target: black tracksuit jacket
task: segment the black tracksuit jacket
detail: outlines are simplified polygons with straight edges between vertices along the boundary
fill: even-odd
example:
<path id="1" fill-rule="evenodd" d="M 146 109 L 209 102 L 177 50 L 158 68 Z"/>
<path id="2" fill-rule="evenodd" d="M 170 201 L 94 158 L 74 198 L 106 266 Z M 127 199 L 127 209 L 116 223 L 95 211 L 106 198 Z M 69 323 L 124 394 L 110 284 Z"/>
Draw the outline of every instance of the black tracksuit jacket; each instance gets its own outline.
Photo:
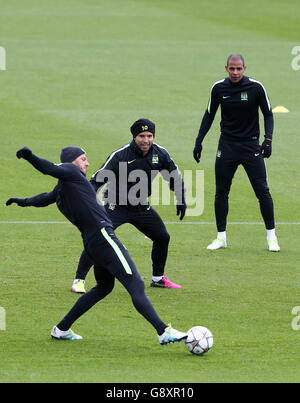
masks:
<path id="1" fill-rule="evenodd" d="M 38 170 L 44 174 L 50 175 L 58 179 L 58 183 L 52 191 L 47 193 L 42 193 L 33 197 L 25 199 L 25 206 L 44 207 L 56 202 L 58 208 L 67 219 L 78 228 L 81 233 L 84 240 L 88 240 L 100 229 L 104 227 L 111 227 L 113 226 L 106 213 L 105 209 L 97 200 L 94 188 L 78 167 L 71 163 L 65 163 L 57 165 L 44 159 L 38 157 L 34 154 L 27 160 Z"/>
<path id="2" fill-rule="evenodd" d="M 211 126 L 218 108 L 220 104 L 221 110 L 221 120 L 220 124 L 221 138 L 233 141 L 239 141 L 258 140 L 260 135 L 259 122 L 259 107 L 264 117 L 265 138 L 272 139 L 273 130 L 274 124 L 271 106 L 266 90 L 260 82 L 244 75 L 238 83 L 233 83 L 228 77 L 215 83 L 212 88 L 210 97 L 206 111 L 203 117 L 196 141 L 196 145 L 200 145 Z"/>
<path id="3" fill-rule="evenodd" d="M 103 194 L 107 200 L 115 204 L 129 205 L 136 205 L 136 200 L 131 200 L 128 196 L 131 188 L 137 184 L 141 180 L 138 176 L 134 181 L 129 180 L 131 175 L 133 176 L 134 172 L 146 175 L 147 179 L 147 193 L 146 198 L 139 203 L 144 205 L 148 204 L 147 197 L 151 196 L 152 187 L 151 185 L 154 178 L 160 172 L 162 177 L 169 182 L 170 189 L 175 192 L 176 198 L 180 205 L 184 200 L 184 183 L 176 165 L 170 156 L 166 149 L 154 143 L 145 157 L 142 153 L 133 140 L 131 142 L 116 150 L 108 157 L 106 161 L 92 177 L 91 182 L 96 191 L 100 188 L 107 182 L 106 188 Z M 116 178 L 116 184 L 106 179 L 105 174 L 106 169 L 113 172 Z"/>

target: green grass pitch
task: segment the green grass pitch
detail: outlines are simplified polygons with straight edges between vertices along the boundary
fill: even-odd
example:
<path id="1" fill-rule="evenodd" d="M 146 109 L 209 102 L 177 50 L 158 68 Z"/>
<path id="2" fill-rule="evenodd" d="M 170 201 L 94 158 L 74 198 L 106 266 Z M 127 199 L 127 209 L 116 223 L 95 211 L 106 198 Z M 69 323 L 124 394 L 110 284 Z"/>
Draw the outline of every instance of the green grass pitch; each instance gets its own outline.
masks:
<path id="1" fill-rule="evenodd" d="M 238 1 L 178 0 L 54 0 L 0 1 L 0 45 L 6 52 L 5 70 L 0 70 L 0 130 L 2 155 L 0 191 L 0 306 L 6 311 L 0 310 L 0 382 L 242 382 L 300 382 L 300 331 L 292 329 L 292 307 L 300 306 L 299 235 L 299 194 L 300 70 L 292 69 L 292 49 L 299 44 L 299 0 L 275 0 L 243 2 Z M 136 313 L 125 290 L 117 283 L 113 292 L 74 324 L 73 329 L 85 338 L 79 342 L 57 342 L 50 339 L 50 331 L 78 298 L 70 289 L 82 246 L 79 232 L 69 224 L 15 224 L 20 221 L 65 221 L 54 205 L 45 209 L 6 207 L 4 202 L 10 197 L 27 197 L 54 188 L 55 180 L 38 173 L 24 161 L 15 159 L 16 150 L 25 145 L 41 156 L 58 163 L 60 148 L 70 144 L 81 145 L 87 152 L 90 163 L 89 175 L 95 171 L 112 150 L 128 142 L 130 123 L 141 117 L 148 117 L 157 123 L 157 144 L 166 147 L 182 171 L 202 169 L 205 175 L 204 210 L 200 217 L 188 217 L 179 225 L 174 206 L 158 206 L 157 210 L 166 222 L 171 241 L 166 271 L 170 278 L 183 286 L 182 290 L 162 290 L 149 288 L 151 279 L 150 242 L 130 226 L 121 227 L 116 233 L 129 250 L 145 282 L 147 294 L 163 320 L 184 331 L 197 324 L 207 326 L 214 334 L 214 348 L 206 355 L 199 357 L 191 355 L 181 343 L 161 348 L 152 327 Z M 246 74 L 262 82 L 267 90 L 273 106 L 283 105 L 290 111 L 286 114 L 275 114 L 275 127 L 272 158 L 266 161 L 271 192 L 274 200 L 280 253 L 268 253 L 264 227 L 261 222 L 258 204 L 242 167 L 238 170 L 231 190 L 227 249 L 212 253 L 205 248 L 216 236 L 213 207 L 214 187 L 214 162 L 219 130 L 219 112 L 204 142 L 201 163 L 197 166 L 192 157 L 192 150 L 212 84 L 225 76 L 224 62 L 230 53 L 243 53 L 247 67 Z M 87 289 L 95 284 L 91 271 L 87 278 Z"/>

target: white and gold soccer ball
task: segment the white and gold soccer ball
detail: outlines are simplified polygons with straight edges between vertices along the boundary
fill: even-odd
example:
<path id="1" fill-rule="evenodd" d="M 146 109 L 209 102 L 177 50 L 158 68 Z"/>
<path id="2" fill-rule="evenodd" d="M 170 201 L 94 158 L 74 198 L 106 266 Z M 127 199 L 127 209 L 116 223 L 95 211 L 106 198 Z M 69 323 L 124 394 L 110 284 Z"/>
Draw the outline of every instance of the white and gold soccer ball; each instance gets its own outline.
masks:
<path id="1" fill-rule="evenodd" d="M 206 353 L 212 348 L 213 344 L 213 336 L 210 330 L 205 327 L 201 326 L 195 326 L 188 330 L 187 335 L 188 335 L 185 341 L 186 348 L 192 353 L 198 355 L 202 355 Z"/>

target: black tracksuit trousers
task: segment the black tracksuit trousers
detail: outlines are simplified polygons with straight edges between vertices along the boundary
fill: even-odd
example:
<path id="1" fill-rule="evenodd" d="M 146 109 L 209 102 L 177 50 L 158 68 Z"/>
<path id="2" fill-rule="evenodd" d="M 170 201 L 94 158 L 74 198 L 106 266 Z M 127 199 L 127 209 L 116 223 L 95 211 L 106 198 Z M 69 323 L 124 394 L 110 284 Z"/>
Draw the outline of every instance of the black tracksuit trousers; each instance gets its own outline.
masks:
<path id="1" fill-rule="evenodd" d="M 158 213 L 149 205 L 139 206 L 115 206 L 111 208 L 107 204 L 105 208 L 109 218 L 112 221 L 114 230 L 123 224 L 128 223 L 133 225 L 141 232 L 153 241 L 152 254 L 151 252 L 153 276 L 163 276 L 168 253 L 168 248 L 170 237 L 162 220 Z M 76 279 L 84 279 L 93 264 L 92 260 L 84 250 L 80 258 L 76 274 Z"/>
<path id="2" fill-rule="evenodd" d="M 228 210 L 228 196 L 234 175 L 239 165 L 243 165 L 259 203 L 262 216 L 267 230 L 275 228 L 274 219 L 274 212 L 273 201 L 268 187 L 265 163 L 261 153 L 261 149 L 258 140 L 240 141 L 232 141 L 225 139 L 221 136 L 218 147 L 215 165 L 216 193 L 215 196 L 215 212 L 217 228 L 218 232 L 222 232 L 226 230 Z"/>
<path id="3" fill-rule="evenodd" d="M 105 297 L 113 290 L 116 277 L 130 294 L 134 306 L 139 313 L 154 327 L 159 335 L 162 334 L 167 326 L 159 317 L 146 295 L 145 290 L 144 283 L 139 274 L 134 263 L 127 250 L 115 235 L 112 228 L 106 227 L 101 229 L 90 238 L 84 244 L 86 252 L 94 263 L 94 273 L 97 285 L 79 298 L 73 307 L 69 312 L 57 326 L 61 330 L 68 330 L 74 322 L 94 305 Z"/>

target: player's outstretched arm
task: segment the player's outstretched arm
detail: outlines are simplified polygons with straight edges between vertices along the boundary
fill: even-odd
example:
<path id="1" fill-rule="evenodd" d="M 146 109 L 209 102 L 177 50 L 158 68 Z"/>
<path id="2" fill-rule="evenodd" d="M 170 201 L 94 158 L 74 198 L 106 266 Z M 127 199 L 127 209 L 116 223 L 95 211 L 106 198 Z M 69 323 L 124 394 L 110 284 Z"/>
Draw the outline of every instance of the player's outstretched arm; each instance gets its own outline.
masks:
<path id="1" fill-rule="evenodd" d="M 55 193 L 56 187 L 54 190 L 48 193 L 42 193 L 37 195 L 30 198 L 11 198 L 6 201 L 6 206 L 9 206 L 15 203 L 16 204 L 21 207 L 27 207 L 31 206 L 38 207 L 45 207 L 51 204 L 55 203 L 56 199 L 56 191 Z"/>
<path id="2" fill-rule="evenodd" d="M 69 163 L 65 164 L 61 164 L 57 165 L 45 159 L 40 158 L 34 154 L 28 147 L 24 147 L 17 151 L 16 155 L 18 159 L 22 158 L 26 160 L 36 169 L 42 173 L 48 175 L 52 176 L 59 179 L 64 179 L 68 177 L 73 170 L 75 166 Z"/>
<path id="3" fill-rule="evenodd" d="M 18 198 L 9 198 L 6 202 L 6 206 L 8 206 L 14 203 L 21 207 L 25 207 L 26 205 L 26 199 Z"/>

